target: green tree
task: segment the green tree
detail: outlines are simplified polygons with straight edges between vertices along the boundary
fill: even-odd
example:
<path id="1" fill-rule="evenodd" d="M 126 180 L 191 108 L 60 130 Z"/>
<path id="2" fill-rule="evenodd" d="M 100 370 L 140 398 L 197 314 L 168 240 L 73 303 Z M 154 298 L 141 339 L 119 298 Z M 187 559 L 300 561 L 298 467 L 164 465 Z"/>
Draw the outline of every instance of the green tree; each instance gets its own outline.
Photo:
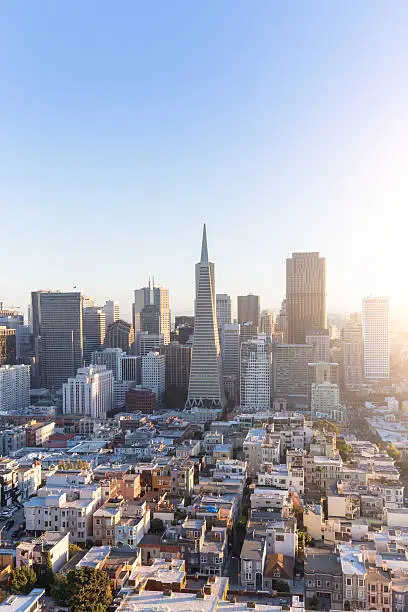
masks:
<path id="1" fill-rule="evenodd" d="M 309 535 L 305 529 L 302 529 L 298 531 L 298 541 L 299 551 L 302 552 L 306 549 L 305 548 L 311 544 L 313 540 L 311 536 Z"/>
<path id="2" fill-rule="evenodd" d="M 390 443 L 387 447 L 386 450 L 389 456 L 393 458 L 397 462 L 400 458 L 401 453 L 400 452 L 394 445 L 395 444 Z"/>
<path id="3" fill-rule="evenodd" d="M 113 599 L 108 575 L 103 571 L 89 567 L 84 567 L 69 571 L 66 577 L 58 577 L 51 593 L 59 605 L 70 607 L 71 612 L 105 612 Z"/>
<path id="4" fill-rule="evenodd" d="M 337 448 L 343 461 L 347 461 L 349 458 L 352 452 L 352 448 L 347 444 L 343 438 L 337 438 Z"/>
<path id="5" fill-rule="evenodd" d="M 11 580 L 10 582 L 12 593 L 19 594 L 28 594 L 34 587 L 37 581 L 37 576 L 34 570 L 27 567 L 15 568 L 11 573 Z"/>
<path id="6" fill-rule="evenodd" d="M 277 579 L 273 581 L 273 589 L 280 593 L 290 593 L 290 589 L 289 584 L 285 581 Z"/>
<path id="7" fill-rule="evenodd" d="M 76 544 L 72 543 L 70 543 L 69 546 L 69 558 L 71 558 L 76 554 L 81 551 L 82 551 L 82 548 Z"/>
<path id="8" fill-rule="evenodd" d="M 43 564 L 37 564 L 35 567 L 35 571 L 37 578 L 37 585 L 46 589 L 47 593 L 54 583 L 55 579 L 54 573 L 52 567 L 52 562 L 51 557 L 49 552 L 47 551 L 45 555 L 45 559 Z"/>

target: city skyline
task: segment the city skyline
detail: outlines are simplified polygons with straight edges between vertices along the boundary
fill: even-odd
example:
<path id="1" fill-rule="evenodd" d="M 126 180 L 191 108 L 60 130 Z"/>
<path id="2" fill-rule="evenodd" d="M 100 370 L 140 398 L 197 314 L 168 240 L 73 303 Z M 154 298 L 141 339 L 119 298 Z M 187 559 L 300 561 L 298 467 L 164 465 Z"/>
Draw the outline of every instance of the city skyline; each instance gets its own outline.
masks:
<path id="1" fill-rule="evenodd" d="M 389 295 L 395 308 L 405 306 L 408 292 L 398 279 L 403 276 L 408 125 L 405 110 L 408 100 L 406 41 L 407 6 L 399 1 L 387 7 L 379 2 L 344 3 L 336 7 L 313 2 L 289 7 L 279 3 L 259 2 L 249 8 L 246 2 L 226 2 L 193 7 L 183 2 L 171 8 L 164 5 L 158 16 L 151 7 L 137 7 L 124 1 L 120 12 L 101 2 L 96 13 L 91 6 L 80 6 L 80 20 L 72 6 L 35 8 L 11 3 L 3 11 L 5 39 L 0 68 L 3 74 L 1 128 L 0 198 L 5 227 L 13 227 L 19 211 L 19 249 L 12 230 L 3 236 L 5 252 L 13 254 L 0 283 L 0 298 L 25 306 L 29 291 L 41 287 L 69 290 L 76 285 L 99 301 L 112 296 L 124 305 L 131 302 L 132 285 L 141 286 L 150 273 L 172 292 L 172 312 L 192 311 L 190 260 L 202 221 L 211 228 L 213 258 L 218 262 L 218 289 L 233 296 L 249 291 L 262 296 L 264 306 L 278 308 L 285 291 L 284 261 L 293 252 L 319 251 L 328 261 L 328 310 L 360 310 L 363 295 Z M 87 274 L 90 252 L 94 261 L 104 262 Z M 30 246 L 36 227 L 35 249 Z M 121 275 L 117 273 L 119 252 Z"/>

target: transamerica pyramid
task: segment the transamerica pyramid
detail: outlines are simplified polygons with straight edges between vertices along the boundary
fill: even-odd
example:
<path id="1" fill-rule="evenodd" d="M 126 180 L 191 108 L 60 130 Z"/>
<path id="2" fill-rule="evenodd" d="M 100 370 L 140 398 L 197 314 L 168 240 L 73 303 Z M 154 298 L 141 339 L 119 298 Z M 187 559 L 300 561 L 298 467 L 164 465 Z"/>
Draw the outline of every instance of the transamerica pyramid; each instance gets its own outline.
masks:
<path id="1" fill-rule="evenodd" d="M 225 406 L 225 401 L 222 384 L 220 348 L 216 315 L 216 304 L 214 264 L 209 261 L 206 228 L 204 223 L 200 262 L 195 265 L 196 283 L 195 312 L 194 332 L 188 394 L 186 408 L 196 407 L 215 407 L 219 408 Z"/>

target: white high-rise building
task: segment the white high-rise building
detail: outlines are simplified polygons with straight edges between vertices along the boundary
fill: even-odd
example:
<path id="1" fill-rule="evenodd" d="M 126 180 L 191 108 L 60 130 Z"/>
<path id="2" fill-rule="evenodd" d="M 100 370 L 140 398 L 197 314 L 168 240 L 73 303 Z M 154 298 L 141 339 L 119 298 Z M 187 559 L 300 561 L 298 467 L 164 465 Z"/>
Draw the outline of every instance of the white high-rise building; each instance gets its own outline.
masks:
<path id="1" fill-rule="evenodd" d="M 259 409 L 270 408 L 271 403 L 271 344 L 268 342 L 265 334 L 260 334 L 251 340 L 241 343 L 240 378 L 240 404 L 242 408 Z"/>
<path id="2" fill-rule="evenodd" d="M 368 297 L 363 300 L 363 343 L 364 365 L 364 377 L 372 379 L 385 379 L 390 377 L 390 335 L 389 312 L 389 299 L 386 297 Z"/>
<path id="3" fill-rule="evenodd" d="M 157 402 L 159 405 L 163 402 L 165 387 L 165 355 L 158 352 L 153 352 L 153 351 L 142 357 L 141 370 L 141 381 L 142 387 L 150 389 L 156 394 Z"/>
<path id="4" fill-rule="evenodd" d="M 112 371 L 107 369 L 105 365 L 92 365 L 78 370 L 75 378 L 69 378 L 67 382 L 63 384 L 63 410 L 64 414 L 72 414 L 88 416 L 95 418 L 106 418 L 106 413 L 113 409 L 114 387 L 114 377 Z"/>
<path id="5" fill-rule="evenodd" d="M 330 419 L 334 418 L 340 408 L 340 398 L 338 385 L 328 382 L 319 383 L 321 384 L 312 383 L 311 388 L 311 412 L 313 417 L 317 418 Z"/>
<path id="6" fill-rule="evenodd" d="M 163 334 L 154 334 L 146 332 L 137 332 L 135 338 L 135 349 L 136 355 L 144 356 L 153 351 L 163 352 L 163 348 L 165 344 L 165 342 Z"/>
<path id="7" fill-rule="evenodd" d="M 0 411 L 22 410 L 30 405 L 30 367 L 27 365 L 6 365 L 0 367 Z"/>
<path id="8" fill-rule="evenodd" d="M 106 327 L 119 320 L 120 318 L 120 314 L 119 301 L 107 300 L 103 306 L 103 310 L 106 315 Z"/>
<path id="9" fill-rule="evenodd" d="M 216 304 L 217 322 L 219 329 L 225 324 L 231 324 L 232 319 L 231 310 L 231 299 L 229 295 L 225 294 L 216 294 Z"/>
<path id="10" fill-rule="evenodd" d="M 107 370 L 111 370 L 113 374 L 115 380 L 119 380 L 120 374 L 120 363 L 121 357 L 126 356 L 126 353 L 119 348 L 108 348 L 98 351 L 92 352 L 91 365 L 105 365 Z"/>
<path id="11" fill-rule="evenodd" d="M 214 264 L 209 261 L 207 244 L 206 227 L 204 223 L 200 263 L 196 263 L 196 291 L 194 333 L 188 394 L 186 408 L 200 407 L 211 408 L 222 408 L 225 403 L 225 397 L 223 391 L 221 372 L 221 356 L 216 315 L 215 284 L 215 275 Z"/>
<path id="12" fill-rule="evenodd" d="M 313 346 L 313 361 L 317 363 L 328 363 L 330 360 L 330 340 L 329 329 L 325 330 L 318 330 L 312 331 L 306 334 L 306 344 Z"/>

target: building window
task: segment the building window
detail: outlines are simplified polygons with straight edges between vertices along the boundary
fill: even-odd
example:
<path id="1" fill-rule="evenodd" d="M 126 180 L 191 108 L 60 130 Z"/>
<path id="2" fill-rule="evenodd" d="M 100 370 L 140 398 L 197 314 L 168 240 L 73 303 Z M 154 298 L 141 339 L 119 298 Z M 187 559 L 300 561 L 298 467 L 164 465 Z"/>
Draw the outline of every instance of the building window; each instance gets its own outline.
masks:
<path id="1" fill-rule="evenodd" d="M 347 578 L 346 581 L 346 585 L 351 586 L 352 584 L 352 580 L 351 578 Z"/>

